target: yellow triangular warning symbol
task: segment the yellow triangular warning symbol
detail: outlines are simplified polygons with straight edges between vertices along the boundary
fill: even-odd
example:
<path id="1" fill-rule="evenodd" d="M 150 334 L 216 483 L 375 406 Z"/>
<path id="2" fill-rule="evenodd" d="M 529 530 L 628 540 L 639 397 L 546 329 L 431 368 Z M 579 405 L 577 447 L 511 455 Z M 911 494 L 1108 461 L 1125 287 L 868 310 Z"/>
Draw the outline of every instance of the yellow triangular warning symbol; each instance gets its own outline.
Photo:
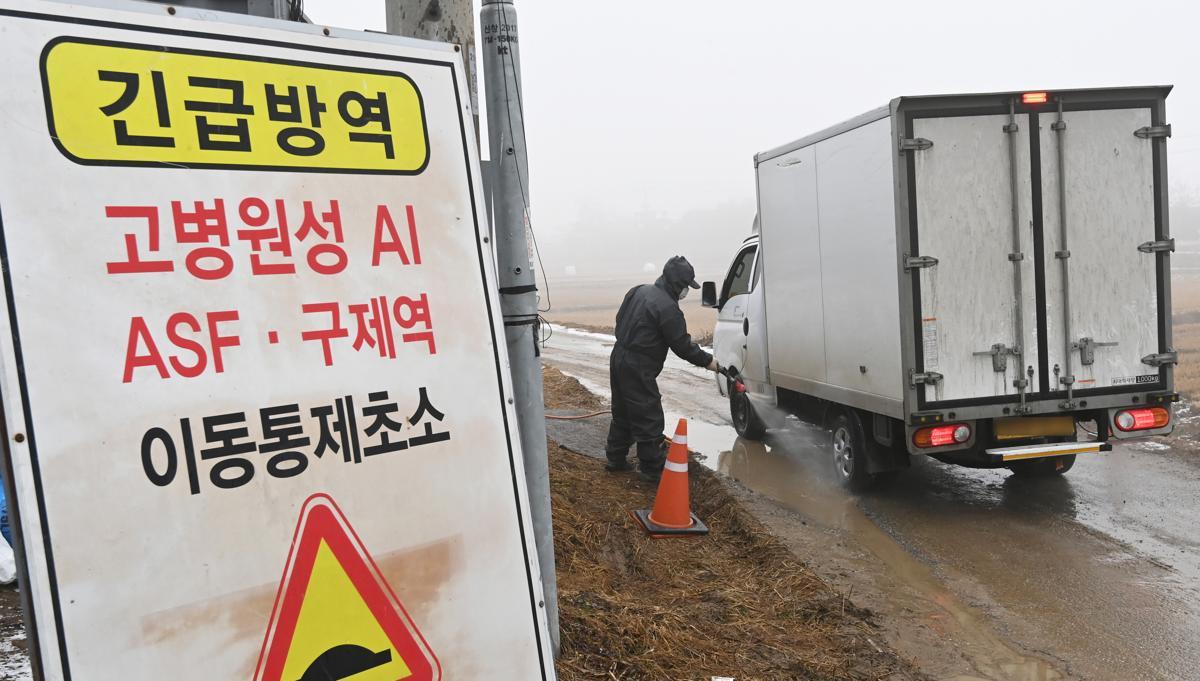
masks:
<path id="1" fill-rule="evenodd" d="M 441 667 L 340 511 L 327 495 L 314 495 L 305 503 L 255 677 L 259 681 L 438 681 Z"/>
<path id="2" fill-rule="evenodd" d="M 339 646 L 352 645 L 358 647 L 360 660 L 354 681 L 392 681 L 411 678 L 411 672 L 374 617 L 327 544 L 321 541 L 283 670 L 283 679 L 302 679 L 320 655 L 333 651 L 346 650 L 343 666 L 354 664 L 352 649 L 338 649 Z M 340 664 L 331 658 L 325 662 L 330 665 Z"/>

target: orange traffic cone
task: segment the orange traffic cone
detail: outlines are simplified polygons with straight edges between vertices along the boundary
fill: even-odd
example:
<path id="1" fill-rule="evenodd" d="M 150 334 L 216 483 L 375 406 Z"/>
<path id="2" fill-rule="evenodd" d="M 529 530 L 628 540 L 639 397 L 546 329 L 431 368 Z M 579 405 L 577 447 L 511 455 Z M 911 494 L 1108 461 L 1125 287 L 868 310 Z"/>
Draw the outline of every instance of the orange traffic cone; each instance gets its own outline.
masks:
<path id="1" fill-rule="evenodd" d="M 686 419 L 680 419 L 670 446 L 657 493 L 653 510 L 636 510 L 631 513 L 652 537 L 657 538 L 708 534 L 708 528 L 689 509 L 687 426 Z"/>

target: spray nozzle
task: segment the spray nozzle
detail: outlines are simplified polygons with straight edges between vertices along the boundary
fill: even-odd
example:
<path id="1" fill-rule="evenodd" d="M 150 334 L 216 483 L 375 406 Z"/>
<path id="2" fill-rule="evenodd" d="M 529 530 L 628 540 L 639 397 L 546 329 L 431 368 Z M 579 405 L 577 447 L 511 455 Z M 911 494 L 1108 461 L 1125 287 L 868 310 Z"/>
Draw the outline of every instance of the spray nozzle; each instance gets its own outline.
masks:
<path id="1" fill-rule="evenodd" d="M 746 393 L 747 389 L 737 369 L 733 367 L 723 367 L 720 372 L 732 381 L 732 389 L 739 393 Z"/>

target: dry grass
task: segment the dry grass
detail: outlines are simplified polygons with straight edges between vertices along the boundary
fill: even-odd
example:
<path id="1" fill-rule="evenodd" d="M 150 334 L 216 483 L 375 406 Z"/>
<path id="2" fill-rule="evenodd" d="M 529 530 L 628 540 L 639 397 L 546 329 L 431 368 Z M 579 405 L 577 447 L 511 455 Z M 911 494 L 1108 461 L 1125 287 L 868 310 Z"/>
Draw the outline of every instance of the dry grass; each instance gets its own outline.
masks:
<path id="1" fill-rule="evenodd" d="M 1172 281 L 1172 301 L 1174 322 L 1173 329 L 1173 338 L 1174 346 L 1179 353 L 1180 361 L 1175 373 L 1177 391 L 1189 397 L 1200 395 L 1200 277 L 1193 275 L 1177 275 Z"/>
<path id="2" fill-rule="evenodd" d="M 1191 311 L 1200 311 L 1200 274 L 1192 273 L 1175 274 L 1172 279 L 1172 301 L 1175 314 L 1177 315 Z"/>
<path id="3" fill-rule="evenodd" d="M 1181 325 L 1175 325 L 1173 334 L 1175 347 L 1179 353 L 1180 362 L 1176 369 L 1176 388 L 1180 393 L 1190 397 L 1194 397 L 1200 394 L 1200 322 Z"/>
<path id="4" fill-rule="evenodd" d="M 578 410 L 590 412 L 602 409 L 606 406 L 604 401 L 589 391 L 574 378 L 566 376 L 556 369 L 548 366 L 543 366 L 543 387 L 545 407 L 549 409 L 565 409 Z"/>
<path id="5" fill-rule="evenodd" d="M 597 461 L 551 445 L 550 449 L 555 538 L 563 645 L 558 667 L 562 681 L 593 679 L 707 679 L 713 676 L 732 676 L 741 681 L 756 679 L 890 679 L 922 677 L 894 654 L 880 650 L 866 639 L 876 635 L 868 616 L 816 577 L 730 496 L 712 473 L 693 465 L 691 492 L 696 513 L 712 528 L 710 536 L 697 539 L 649 540 L 627 514 L 630 509 L 647 507 L 653 492 L 633 477 L 606 475 Z"/>
<path id="6" fill-rule="evenodd" d="M 629 475 L 606 474 L 598 461 L 550 444 L 550 460 L 562 641 L 558 670 L 561 681 L 710 679 L 713 675 L 735 677 L 738 681 L 816 679 L 925 679 L 906 662 L 868 640 L 879 640 L 867 612 L 860 610 L 813 574 L 730 495 L 714 474 L 698 466 L 691 466 L 691 493 L 694 509 L 712 529 L 709 536 L 696 539 L 649 540 L 627 513 L 652 504 L 653 490 Z M 597 399 L 576 382 L 552 369 L 545 371 L 547 405 L 562 409 L 593 409 Z"/>

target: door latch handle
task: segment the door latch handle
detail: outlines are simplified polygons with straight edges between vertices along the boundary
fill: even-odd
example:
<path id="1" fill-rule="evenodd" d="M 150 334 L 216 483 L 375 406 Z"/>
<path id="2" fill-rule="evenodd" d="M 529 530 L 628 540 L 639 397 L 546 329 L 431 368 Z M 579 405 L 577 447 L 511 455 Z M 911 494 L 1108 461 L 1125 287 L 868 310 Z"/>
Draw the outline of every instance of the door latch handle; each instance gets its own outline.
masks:
<path id="1" fill-rule="evenodd" d="M 743 332 L 744 336 L 748 336 L 749 332 L 749 323 L 748 318 L 743 318 Z"/>
<path id="2" fill-rule="evenodd" d="M 1116 342 L 1098 342 L 1089 337 L 1083 337 L 1077 342 L 1072 344 L 1072 348 L 1080 351 L 1080 363 L 1084 366 L 1090 366 L 1094 364 L 1095 360 L 1095 348 L 1104 347 L 1114 347 L 1119 344 Z"/>
<path id="3" fill-rule="evenodd" d="M 973 356 L 991 356 L 992 360 L 993 370 L 998 373 L 1004 373 L 1007 369 L 1007 359 L 1009 355 L 1019 357 L 1021 353 L 1019 348 L 1009 348 L 1003 343 L 995 343 L 989 350 L 974 352 Z"/>

